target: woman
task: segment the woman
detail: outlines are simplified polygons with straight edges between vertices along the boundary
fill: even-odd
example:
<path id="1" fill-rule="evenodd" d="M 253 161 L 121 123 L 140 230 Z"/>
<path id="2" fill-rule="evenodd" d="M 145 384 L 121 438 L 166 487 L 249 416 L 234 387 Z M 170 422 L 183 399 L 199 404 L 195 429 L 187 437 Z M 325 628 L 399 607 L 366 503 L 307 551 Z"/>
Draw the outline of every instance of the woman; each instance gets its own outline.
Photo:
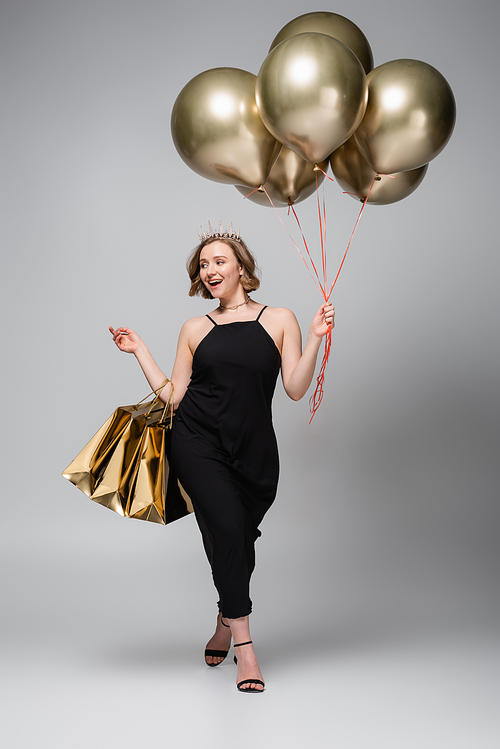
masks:
<path id="1" fill-rule="evenodd" d="M 303 354 L 299 325 L 289 309 L 268 307 L 251 299 L 247 293 L 259 287 L 254 259 L 241 237 L 232 232 L 232 224 L 229 232 L 204 232 L 188 263 L 191 286 L 189 294 L 217 300 L 219 304 L 211 314 L 188 320 L 181 329 L 172 375 L 161 396 L 166 401 L 173 386 L 176 415 L 172 438 L 172 459 L 182 485 L 191 498 L 219 597 L 216 629 L 205 650 L 205 660 L 208 666 L 218 666 L 228 654 L 232 638 L 237 649 L 237 689 L 249 693 L 263 692 L 264 684 L 249 632 L 250 597 L 249 584 L 255 561 L 254 542 L 260 534 L 258 526 L 275 498 L 278 476 L 278 452 L 272 422 L 271 401 L 280 368 L 285 391 L 294 400 L 302 399 L 311 383 L 322 338 L 334 324 L 334 307 L 327 302 L 322 305 L 312 320 Z M 152 389 L 159 389 L 166 378 L 140 337 L 130 329 L 109 327 L 114 341 L 120 350 L 135 355 Z"/>

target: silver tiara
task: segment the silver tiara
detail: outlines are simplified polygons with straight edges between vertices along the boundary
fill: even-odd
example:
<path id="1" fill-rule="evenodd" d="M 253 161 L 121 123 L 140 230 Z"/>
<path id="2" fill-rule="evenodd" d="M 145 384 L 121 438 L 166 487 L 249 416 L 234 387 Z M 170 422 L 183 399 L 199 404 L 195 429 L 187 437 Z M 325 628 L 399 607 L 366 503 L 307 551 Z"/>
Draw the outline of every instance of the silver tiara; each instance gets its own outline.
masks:
<path id="1" fill-rule="evenodd" d="M 229 230 L 225 231 L 222 226 L 222 220 L 220 223 L 218 231 L 214 231 L 209 220 L 208 224 L 209 228 L 208 232 L 201 227 L 201 234 L 199 231 L 198 234 L 201 242 L 205 241 L 212 238 L 223 239 L 231 239 L 236 241 L 241 242 L 240 232 L 236 233 L 233 229 L 233 223 L 230 224 Z"/>

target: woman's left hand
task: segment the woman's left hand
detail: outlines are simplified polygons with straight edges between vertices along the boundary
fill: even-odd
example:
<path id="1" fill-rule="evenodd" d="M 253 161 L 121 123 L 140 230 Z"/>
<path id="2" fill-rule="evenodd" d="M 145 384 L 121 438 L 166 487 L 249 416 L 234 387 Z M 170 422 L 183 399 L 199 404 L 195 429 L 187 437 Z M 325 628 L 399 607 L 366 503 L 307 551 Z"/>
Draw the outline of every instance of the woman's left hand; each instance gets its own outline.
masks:
<path id="1" fill-rule="evenodd" d="M 333 306 L 330 302 L 324 302 L 321 306 L 311 322 L 310 331 L 319 338 L 324 337 L 329 330 L 333 329 L 335 324 L 334 320 L 335 316 L 335 310 Z"/>

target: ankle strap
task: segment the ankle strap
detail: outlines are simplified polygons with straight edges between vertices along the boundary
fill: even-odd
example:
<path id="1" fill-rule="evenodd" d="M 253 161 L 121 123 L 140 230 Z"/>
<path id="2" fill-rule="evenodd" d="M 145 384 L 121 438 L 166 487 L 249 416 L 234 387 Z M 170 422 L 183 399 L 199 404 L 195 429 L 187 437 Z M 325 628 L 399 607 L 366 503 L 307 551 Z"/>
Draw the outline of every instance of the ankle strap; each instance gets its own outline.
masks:
<path id="1" fill-rule="evenodd" d="M 252 644 L 252 641 L 250 641 L 246 642 L 237 644 L 234 644 L 234 647 L 238 647 L 250 644 Z"/>
<path id="2" fill-rule="evenodd" d="M 222 625 L 226 627 L 226 628 L 230 628 L 230 625 L 229 624 L 225 624 L 222 620 L 222 616 L 220 620 L 220 621 Z"/>

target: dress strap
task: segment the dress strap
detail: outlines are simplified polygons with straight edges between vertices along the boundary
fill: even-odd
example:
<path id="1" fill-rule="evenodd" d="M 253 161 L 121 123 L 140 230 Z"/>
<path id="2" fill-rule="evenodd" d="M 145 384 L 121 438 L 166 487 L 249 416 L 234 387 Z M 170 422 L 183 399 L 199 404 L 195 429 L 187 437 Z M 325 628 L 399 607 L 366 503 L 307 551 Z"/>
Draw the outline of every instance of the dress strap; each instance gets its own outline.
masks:
<path id="1" fill-rule="evenodd" d="M 212 322 L 215 327 L 217 324 L 210 315 L 207 314 L 206 317 Z"/>
<path id="2" fill-rule="evenodd" d="M 259 320 L 262 314 L 265 310 L 267 307 L 267 305 L 263 307 L 260 312 L 257 318 L 256 317 L 256 321 L 260 321 Z"/>

